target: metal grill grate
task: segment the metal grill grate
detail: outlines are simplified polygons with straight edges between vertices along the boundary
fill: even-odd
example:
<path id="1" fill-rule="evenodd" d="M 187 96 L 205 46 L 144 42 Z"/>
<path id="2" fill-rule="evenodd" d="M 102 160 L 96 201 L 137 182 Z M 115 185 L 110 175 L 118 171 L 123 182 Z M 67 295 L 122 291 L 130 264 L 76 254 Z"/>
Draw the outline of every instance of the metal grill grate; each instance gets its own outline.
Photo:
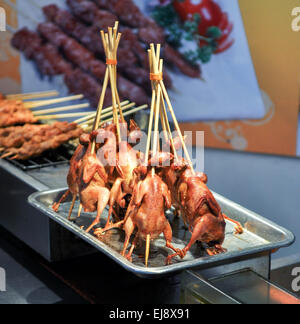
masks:
<path id="1" fill-rule="evenodd" d="M 50 150 L 46 152 L 41 156 L 24 161 L 17 160 L 13 160 L 5 159 L 17 167 L 24 171 L 26 171 L 43 168 L 47 167 L 51 167 L 61 165 L 68 164 L 71 158 L 74 153 L 75 147 L 71 144 L 65 144 L 55 150 Z"/>

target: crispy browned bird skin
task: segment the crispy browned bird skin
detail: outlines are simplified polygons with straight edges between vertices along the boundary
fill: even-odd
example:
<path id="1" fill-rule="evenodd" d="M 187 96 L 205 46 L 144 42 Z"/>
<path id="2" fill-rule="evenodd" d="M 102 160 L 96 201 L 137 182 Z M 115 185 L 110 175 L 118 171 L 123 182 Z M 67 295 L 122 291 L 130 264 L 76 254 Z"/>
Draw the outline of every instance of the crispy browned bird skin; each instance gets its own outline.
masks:
<path id="1" fill-rule="evenodd" d="M 130 260 L 138 239 L 146 240 L 146 239 L 149 234 L 151 240 L 158 238 L 161 233 L 163 233 L 166 241 L 166 246 L 177 253 L 181 253 L 179 250 L 174 248 L 172 244 L 172 229 L 165 215 L 165 211 L 171 207 L 171 195 L 167 186 L 157 174 L 152 175 L 152 171 L 149 171 L 145 179 L 138 182 L 135 188 L 132 200 L 132 208 L 124 224 L 124 229 L 126 236 L 122 254 L 124 257 L 129 244 L 130 238 L 136 228 L 137 228 L 137 233 L 131 248 L 126 258 Z"/>
<path id="2" fill-rule="evenodd" d="M 192 233 L 192 237 L 189 243 L 181 252 L 181 254 L 176 253 L 168 257 L 167 263 L 171 263 L 172 258 L 179 255 L 183 258 L 194 244 L 198 241 L 214 246 L 206 251 L 211 255 L 225 252 L 221 245 L 223 244 L 225 237 L 225 232 L 226 224 L 220 207 L 213 195 L 206 185 L 207 178 L 205 174 L 198 174 L 194 176 L 189 168 L 185 167 L 181 170 L 171 166 L 170 168 L 166 168 L 163 173 L 163 177 L 172 193 L 172 200 L 175 207 L 179 209 L 182 219 L 189 228 Z"/>
<path id="3" fill-rule="evenodd" d="M 104 142 L 104 143 L 97 152 L 98 158 L 106 165 L 106 169 L 109 174 L 109 181 L 112 185 L 109 206 L 110 204 L 109 214 L 106 227 L 109 225 L 111 215 L 114 211 L 114 209 L 125 208 L 126 206 L 125 195 L 132 195 L 133 187 L 134 170 L 139 164 L 141 156 L 132 147 L 127 141 L 123 140 L 117 145 L 116 132 L 116 127 L 112 124 L 103 129 L 100 129 L 92 133 L 92 138 L 97 138 L 97 142 Z M 134 121 L 131 121 L 128 133 L 128 126 L 126 122 L 120 124 L 121 134 L 127 134 L 132 141 L 136 141 L 141 136 L 140 129 Z M 114 164 L 116 168 L 109 167 Z"/>
<path id="4" fill-rule="evenodd" d="M 108 184 L 108 176 L 104 167 L 98 158 L 97 159 L 96 153 L 91 154 L 91 144 L 88 150 L 84 156 L 79 172 L 79 189 L 80 201 L 82 205 L 85 212 L 93 212 L 97 211 L 97 215 L 96 218 L 91 225 L 85 232 L 89 232 L 95 225 L 99 224 L 101 216 L 103 212 L 109 201 L 110 192 Z"/>
<path id="5" fill-rule="evenodd" d="M 82 161 L 83 158 L 87 150 L 87 146 L 85 145 L 79 144 L 70 161 L 70 166 L 69 171 L 67 177 L 67 181 L 69 189 L 66 192 L 61 198 L 58 202 L 54 203 L 52 207 L 55 212 L 58 212 L 60 205 L 66 200 L 70 193 L 73 197 L 78 195 L 79 193 L 79 171 L 81 167 Z M 82 136 L 86 137 L 86 133 Z"/>

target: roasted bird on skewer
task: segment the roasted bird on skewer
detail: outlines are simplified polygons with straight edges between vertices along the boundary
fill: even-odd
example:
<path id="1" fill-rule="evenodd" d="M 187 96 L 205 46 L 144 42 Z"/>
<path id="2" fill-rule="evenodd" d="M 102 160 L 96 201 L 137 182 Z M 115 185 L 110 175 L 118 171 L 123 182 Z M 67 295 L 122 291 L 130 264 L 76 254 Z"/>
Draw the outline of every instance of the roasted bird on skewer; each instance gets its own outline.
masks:
<path id="1" fill-rule="evenodd" d="M 126 234 L 124 246 L 122 253 L 124 257 L 131 237 L 134 232 L 135 228 L 137 228 L 137 232 L 136 234 L 130 250 L 126 258 L 131 261 L 132 254 L 137 244 L 139 239 L 146 240 L 146 266 L 148 266 L 148 262 L 150 241 L 159 237 L 161 233 L 163 233 L 166 241 L 166 246 L 177 253 L 181 252 L 172 246 L 172 229 L 170 224 L 165 215 L 165 211 L 171 208 L 171 195 L 167 186 L 158 175 L 154 174 L 146 169 L 142 168 L 138 168 L 134 171 L 138 174 L 139 179 L 132 197 L 132 205 L 126 219 L 125 219 L 123 228 Z"/>

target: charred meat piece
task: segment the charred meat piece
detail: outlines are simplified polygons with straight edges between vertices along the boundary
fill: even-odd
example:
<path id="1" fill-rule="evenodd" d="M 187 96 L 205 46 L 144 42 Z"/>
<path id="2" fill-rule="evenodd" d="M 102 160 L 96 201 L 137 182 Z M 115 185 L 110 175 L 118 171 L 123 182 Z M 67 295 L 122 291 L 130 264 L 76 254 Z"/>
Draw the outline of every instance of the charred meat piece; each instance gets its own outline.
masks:
<path id="1" fill-rule="evenodd" d="M 124 0 L 120 1 L 114 0 L 93 0 L 99 7 L 110 11 L 117 15 L 120 20 L 122 23 L 131 27 L 137 28 L 145 25 L 147 21 L 147 19 L 142 13 L 138 7 L 136 6 L 132 0 Z"/>
<path id="2" fill-rule="evenodd" d="M 26 124 L 28 125 L 14 127 L 10 127 L 1 131 L 0 134 L 0 146 L 3 148 L 7 148 L 18 147 L 22 146 L 25 142 L 29 140 L 34 136 L 45 130 L 45 129 L 49 127 L 49 125 L 36 125 Z"/>
<path id="3" fill-rule="evenodd" d="M 0 113 L 6 113 L 15 112 L 19 110 L 22 110 L 27 109 L 24 106 L 22 101 L 17 100 L 2 100 L 0 103 Z"/>
<path id="4" fill-rule="evenodd" d="M 31 60 L 35 61 L 39 70 L 43 75 L 47 75 L 51 76 L 60 74 L 64 73 L 72 68 L 71 64 L 65 61 L 54 46 L 50 44 L 43 44 L 42 40 L 37 33 L 31 31 L 26 28 L 24 28 L 19 31 L 15 33 L 12 39 L 12 46 L 23 52 L 26 57 Z"/>

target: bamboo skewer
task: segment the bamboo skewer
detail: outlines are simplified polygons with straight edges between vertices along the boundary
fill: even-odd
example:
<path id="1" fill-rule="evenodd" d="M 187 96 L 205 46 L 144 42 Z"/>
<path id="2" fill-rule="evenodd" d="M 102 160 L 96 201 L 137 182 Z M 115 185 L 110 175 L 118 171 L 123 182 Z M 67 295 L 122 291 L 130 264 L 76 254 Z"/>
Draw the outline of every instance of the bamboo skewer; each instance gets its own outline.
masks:
<path id="1" fill-rule="evenodd" d="M 167 112 L 167 110 L 165 104 L 164 99 L 162 96 L 162 101 L 163 101 L 162 105 L 164 118 L 166 124 L 167 130 L 171 144 L 174 156 L 175 156 L 176 161 L 178 161 L 178 155 L 175 146 L 172 134 L 168 117 Z"/>
<path id="2" fill-rule="evenodd" d="M 79 124 L 90 124 L 94 123 L 94 114 L 92 114 L 90 118 L 90 116 L 84 117 L 87 119 Z M 113 115 L 113 111 L 114 110 L 110 109 L 107 112 L 104 110 L 103 109 L 102 118 L 104 118 L 108 116 Z M 131 103 L 131 104 L 124 106 L 123 109 L 124 111 L 134 107 L 137 105 L 135 103 Z"/>
<path id="3" fill-rule="evenodd" d="M 38 120 L 45 120 L 58 119 L 71 118 L 83 116 L 91 115 L 91 112 L 81 112 L 77 113 L 70 113 L 66 114 L 48 115 L 44 116 L 42 115 L 37 117 Z"/>
<path id="4" fill-rule="evenodd" d="M 188 151 L 186 146 L 184 138 L 181 131 L 180 127 L 176 118 L 176 116 L 166 89 L 162 80 L 161 82 L 160 80 L 160 84 L 165 98 L 170 112 L 171 113 L 176 130 L 180 138 L 184 152 L 186 156 L 190 167 L 194 175 L 196 174 L 194 168 Z"/>
<path id="5" fill-rule="evenodd" d="M 57 108 L 48 109 L 37 111 L 33 111 L 33 114 L 36 116 L 44 115 L 49 113 L 53 113 L 66 111 L 75 110 L 83 108 L 86 108 L 90 106 L 88 103 L 84 103 L 84 104 L 73 105 Z"/>
<path id="6" fill-rule="evenodd" d="M 116 22 L 114 28 L 110 27 L 108 29 L 108 33 L 104 33 L 103 29 L 100 33 L 105 53 L 107 62 L 107 63 L 104 81 L 95 120 L 93 127 L 93 130 L 97 130 L 101 122 L 102 112 L 106 91 L 109 83 L 111 90 L 112 96 L 112 100 L 113 120 L 116 126 L 117 130 L 118 141 L 120 144 L 121 138 L 118 110 L 123 122 L 124 118 L 120 101 L 117 88 L 117 71 L 116 67 L 117 61 L 117 52 L 119 44 L 121 37 L 121 33 L 118 33 L 118 27 L 120 23 Z M 95 150 L 95 139 L 92 144 L 91 150 L 91 154 L 94 154 Z"/>
<path id="7" fill-rule="evenodd" d="M 74 95 L 76 96 L 71 96 L 59 98 L 46 100 L 39 101 L 33 102 L 25 102 L 24 105 L 26 108 L 31 109 L 46 106 L 59 103 L 76 100 L 82 99 L 83 97 L 83 95 Z"/>
<path id="8" fill-rule="evenodd" d="M 151 79 L 152 93 L 152 95 L 151 108 L 149 121 L 148 132 L 147 142 L 146 147 L 145 158 L 145 162 L 147 165 L 150 150 L 151 140 L 152 131 L 153 123 L 153 119 L 155 107 L 156 97 L 156 92 L 154 83 Z M 151 50 L 148 50 L 150 72 L 153 73 L 153 65 L 152 54 Z"/>
<path id="9" fill-rule="evenodd" d="M 161 47 L 159 43 L 156 47 L 156 52 L 155 49 L 154 44 L 150 44 L 150 51 L 149 49 L 150 70 L 151 74 L 157 77 L 154 82 L 152 80 L 152 106 L 154 107 L 153 112 L 151 109 L 151 114 L 149 123 L 148 140 L 147 144 L 146 153 L 149 153 L 150 142 L 149 135 L 152 130 L 153 114 L 155 114 L 154 136 L 153 143 L 153 155 L 157 154 L 159 147 L 158 130 L 158 126 L 159 114 L 165 138 L 166 140 L 168 134 L 170 141 L 175 158 L 178 162 L 178 155 L 175 148 L 173 136 L 171 132 L 165 101 L 170 112 L 177 132 L 180 138 L 184 153 L 191 169 L 194 175 L 195 172 L 188 150 L 186 146 L 184 137 L 183 136 L 168 94 L 166 89 L 162 78 L 163 66 L 163 60 L 160 59 L 160 51 Z M 148 157 L 146 154 L 146 159 Z"/>
<path id="10" fill-rule="evenodd" d="M 113 111 L 112 110 L 107 113 L 105 114 L 102 114 L 102 118 L 105 118 L 110 116 L 113 115 Z M 89 121 L 84 124 L 88 123 L 91 123 L 92 123 L 92 119 L 90 122 Z M 128 106 L 133 107 L 135 104 L 134 105 L 132 104 Z"/>
<path id="11" fill-rule="evenodd" d="M 27 100 L 43 98 L 52 97 L 58 96 L 60 94 L 56 91 L 55 90 L 51 91 L 37 92 L 20 94 L 15 94 L 5 95 L 6 99 L 11 100 Z"/>
<path id="12" fill-rule="evenodd" d="M 131 111 L 126 112 L 123 114 L 124 116 L 125 117 L 138 112 L 140 111 L 148 108 L 148 104 L 147 106 L 146 104 L 141 106 L 131 110 Z M 110 122 L 114 120 L 113 116 L 112 118 L 107 119 L 102 121 L 101 122 L 99 126 L 101 126 L 106 123 Z M 85 129 L 87 132 L 89 129 L 92 130 L 92 126 L 88 126 L 91 128 L 85 127 Z"/>
<path id="13" fill-rule="evenodd" d="M 90 116 L 84 117 L 79 119 L 73 122 L 77 123 L 81 123 L 85 121 L 89 121 L 88 120 L 96 117 L 97 112 L 94 113 L 90 115 L 92 116 Z M 125 108 L 122 109 L 125 109 L 130 102 L 130 101 L 126 100 L 128 101 L 125 101 L 121 102 L 121 106 Z M 109 111 L 112 111 L 113 107 L 111 106 L 106 108 L 101 112 L 105 113 Z"/>
<path id="14" fill-rule="evenodd" d="M 136 113 L 140 111 L 148 108 L 148 105 L 145 104 L 145 105 L 140 106 L 124 113 L 124 117 Z M 6 158 L 11 156 L 15 153 L 11 152 L 5 152 L 1 157 L 0 155 L 0 159 Z M 86 131 L 92 130 L 92 126 L 84 125 L 78 125 Z M 106 123 L 113 121 L 113 118 L 114 117 L 103 120 L 99 126 L 101 126 Z M 0 148 L 0 152 L 2 152 L 6 150 L 6 148 Z M 13 156 L 15 157 L 10 158 L 11 160 L 17 158 L 17 156 Z M 110 113 L 110 117 L 112 114 L 112 110 Z"/>

